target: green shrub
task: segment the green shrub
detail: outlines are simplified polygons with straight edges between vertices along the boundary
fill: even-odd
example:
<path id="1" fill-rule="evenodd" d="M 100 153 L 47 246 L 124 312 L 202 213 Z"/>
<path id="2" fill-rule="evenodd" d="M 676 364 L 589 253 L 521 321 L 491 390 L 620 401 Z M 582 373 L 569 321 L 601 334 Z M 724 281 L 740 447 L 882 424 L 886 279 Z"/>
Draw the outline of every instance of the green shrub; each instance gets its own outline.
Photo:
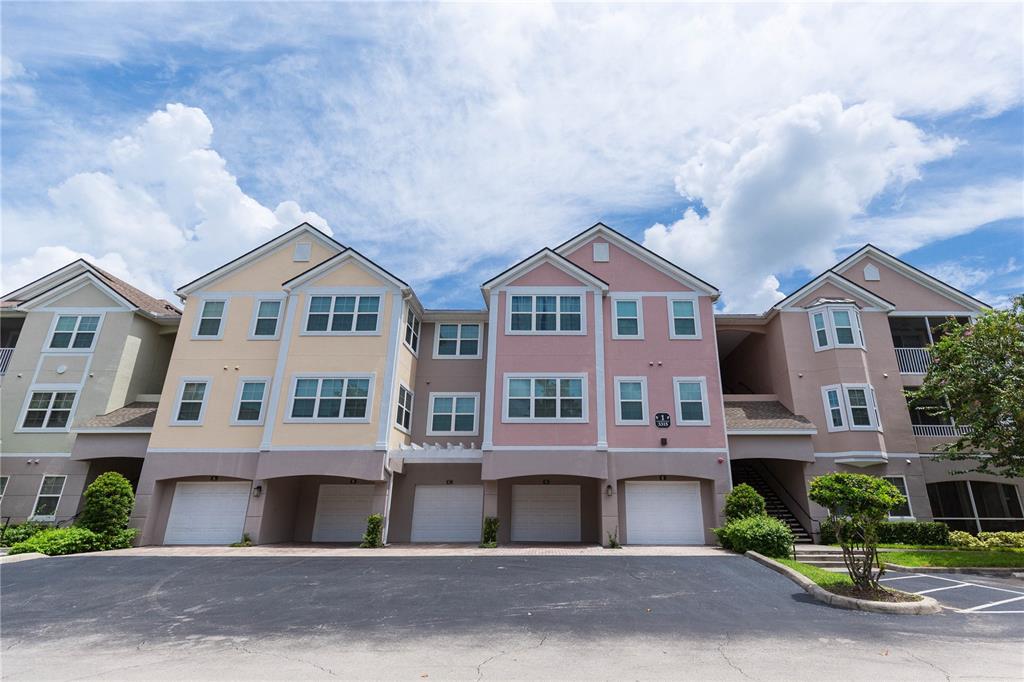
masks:
<path id="1" fill-rule="evenodd" d="M 979 549 L 984 548 L 985 544 L 973 535 L 964 531 L 951 531 L 949 535 L 950 544 L 957 547 L 972 549 Z"/>
<path id="2" fill-rule="evenodd" d="M 232 543 L 228 546 L 233 547 L 248 547 L 253 545 L 250 535 L 247 533 L 243 533 L 240 541 Z"/>
<path id="3" fill-rule="evenodd" d="M 500 525 L 500 520 L 496 517 L 485 517 L 484 522 L 481 546 L 492 548 L 497 546 L 498 533 Z"/>
<path id="4" fill-rule="evenodd" d="M 906 522 L 881 522 L 878 527 L 878 534 L 879 542 L 889 544 L 932 545 L 949 545 L 949 529 L 945 523 L 937 522 L 920 522 L 908 521 Z"/>
<path id="5" fill-rule="evenodd" d="M 125 549 L 131 547 L 139 531 L 135 528 L 126 528 L 104 537 L 102 550 Z"/>
<path id="6" fill-rule="evenodd" d="M 134 505 L 134 494 L 131 484 L 122 474 L 115 472 L 105 472 L 96 478 L 83 493 L 84 501 L 83 509 L 75 525 L 103 535 L 110 535 L 127 528 Z"/>
<path id="7" fill-rule="evenodd" d="M 85 528 L 77 527 L 52 528 L 37 533 L 28 539 L 13 545 L 8 552 L 12 555 L 31 552 L 36 552 L 52 556 L 89 552 L 105 549 L 105 538 L 98 534 Z"/>
<path id="8" fill-rule="evenodd" d="M 977 539 L 987 548 L 1007 547 L 1014 548 L 1024 548 L 1024 532 L 998 531 L 1000 532 L 983 532 L 978 533 Z"/>
<path id="9" fill-rule="evenodd" d="M 752 516 L 728 523 L 725 527 L 713 529 L 723 547 L 742 553 L 752 550 L 770 557 L 785 557 L 790 554 L 794 539 L 790 528 L 782 522 L 774 518 L 766 516 Z"/>
<path id="10" fill-rule="evenodd" d="M 383 547 L 383 524 L 384 520 L 382 514 L 371 514 L 367 520 L 367 528 L 362 538 L 360 547 L 367 548 L 376 548 Z"/>
<path id="11" fill-rule="evenodd" d="M 52 524 L 46 524 L 32 521 L 23 523 L 10 525 L 3 531 L 0 537 L 0 546 L 10 547 L 17 543 L 25 541 L 41 531 L 53 528 Z"/>
<path id="12" fill-rule="evenodd" d="M 725 504 L 725 516 L 727 524 L 744 518 L 766 515 L 765 499 L 748 484 L 742 483 L 733 488 L 727 496 Z"/>

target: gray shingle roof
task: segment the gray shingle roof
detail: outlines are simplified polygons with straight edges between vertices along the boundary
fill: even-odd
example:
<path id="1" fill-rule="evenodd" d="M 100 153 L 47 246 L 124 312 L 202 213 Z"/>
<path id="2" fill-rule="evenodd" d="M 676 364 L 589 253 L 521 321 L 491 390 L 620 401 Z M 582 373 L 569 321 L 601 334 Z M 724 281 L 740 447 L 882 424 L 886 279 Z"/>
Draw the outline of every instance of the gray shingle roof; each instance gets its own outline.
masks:
<path id="1" fill-rule="evenodd" d="M 731 430 L 792 430 L 803 431 L 815 428 L 812 422 L 803 416 L 794 414 L 778 401 L 728 401 L 724 403 L 727 428 Z"/>
<path id="2" fill-rule="evenodd" d="M 78 428 L 83 429 L 140 428 L 153 427 L 158 404 L 154 402 L 133 402 L 110 412 L 94 417 L 81 424 Z"/>

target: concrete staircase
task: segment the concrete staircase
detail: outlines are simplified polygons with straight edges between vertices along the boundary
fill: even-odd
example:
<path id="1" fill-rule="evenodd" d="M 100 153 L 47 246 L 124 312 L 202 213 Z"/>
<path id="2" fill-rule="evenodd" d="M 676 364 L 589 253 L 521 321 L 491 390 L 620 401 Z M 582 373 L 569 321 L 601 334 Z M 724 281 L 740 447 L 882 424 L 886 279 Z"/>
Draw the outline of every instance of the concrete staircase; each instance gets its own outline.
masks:
<path id="1" fill-rule="evenodd" d="M 841 550 L 837 547 L 833 547 L 813 545 L 805 545 L 797 548 L 796 555 L 797 560 L 803 563 L 815 566 L 829 571 L 843 573 L 847 572 L 842 556 Z"/>
<path id="2" fill-rule="evenodd" d="M 784 502 L 767 483 L 757 469 L 741 460 L 732 463 L 733 486 L 745 483 L 755 489 L 765 500 L 768 515 L 780 520 L 790 528 L 794 535 L 796 544 L 813 544 L 813 539 Z"/>

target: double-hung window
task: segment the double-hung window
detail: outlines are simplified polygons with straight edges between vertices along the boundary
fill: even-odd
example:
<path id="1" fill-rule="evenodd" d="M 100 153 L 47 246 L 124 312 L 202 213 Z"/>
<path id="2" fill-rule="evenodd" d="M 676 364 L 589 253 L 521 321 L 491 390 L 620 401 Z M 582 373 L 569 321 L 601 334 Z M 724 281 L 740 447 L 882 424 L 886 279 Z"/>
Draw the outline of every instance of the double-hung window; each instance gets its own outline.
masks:
<path id="1" fill-rule="evenodd" d="M 842 306 L 825 306 L 816 308 L 809 311 L 809 317 L 813 343 L 815 351 L 819 351 L 834 348 L 865 348 L 860 313 L 854 306 L 846 305 Z"/>
<path id="2" fill-rule="evenodd" d="M 613 299 L 614 324 L 612 338 L 619 339 L 644 339 L 642 299 Z"/>
<path id="3" fill-rule="evenodd" d="M 582 295 L 550 295 L 512 294 L 510 299 L 508 332 L 515 334 L 583 334 Z"/>
<path id="4" fill-rule="evenodd" d="M 251 337 L 255 339 L 276 339 L 278 335 L 279 320 L 282 307 L 282 300 L 256 300 Z"/>
<path id="5" fill-rule="evenodd" d="M 707 383 L 705 377 L 675 377 L 674 382 L 674 389 L 676 401 L 676 417 L 678 426 L 705 426 L 710 424 L 710 420 L 707 393 Z"/>
<path id="6" fill-rule="evenodd" d="M 669 336 L 673 339 L 701 339 L 701 331 L 698 302 L 698 298 L 675 298 L 669 297 L 668 302 L 669 326 Z"/>
<path id="7" fill-rule="evenodd" d="M 620 425 L 645 425 L 649 424 L 647 405 L 647 392 L 646 377 L 615 377 L 615 393 L 616 403 L 615 424 Z"/>
<path id="8" fill-rule="evenodd" d="M 67 477 L 63 475 L 56 475 L 52 476 L 44 476 L 41 483 L 33 509 L 32 519 L 39 521 L 53 521 L 56 517 L 56 513 L 65 483 Z"/>
<path id="9" fill-rule="evenodd" d="M 380 295 L 315 295 L 310 297 L 305 329 L 306 333 L 347 334 L 377 334 L 379 327 Z"/>
<path id="10" fill-rule="evenodd" d="M 43 430 L 57 430 L 64 431 L 68 429 L 77 396 L 77 391 L 32 391 L 25 412 L 21 427 L 22 429 Z"/>
<path id="11" fill-rule="evenodd" d="M 435 357 L 440 358 L 481 358 L 480 332 L 481 326 L 476 323 L 437 323 L 436 328 Z"/>
<path id="12" fill-rule="evenodd" d="M 859 430 L 867 430 L 876 431 L 881 430 L 878 408 L 873 387 L 867 384 L 836 384 L 822 387 L 822 397 L 828 431 Z"/>
<path id="13" fill-rule="evenodd" d="M 586 375 L 557 376 L 549 375 L 530 377 L 518 375 L 506 375 L 505 406 L 504 421 L 515 422 L 587 422 L 584 387 Z"/>
<path id="14" fill-rule="evenodd" d="M 429 418 L 427 430 L 427 435 L 433 436 L 450 435 L 472 436 L 477 435 L 476 417 L 479 394 L 475 393 L 431 393 L 429 407 Z"/>
<path id="15" fill-rule="evenodd" d="M 404 339 L 405 344 L 414 354 L 418 354 L 419 343 L 421 327 L 421 322 L 419 318 L 411 308 L 408 308 L 406 318 L 406 325 Z"/>
<path id="16" fill-rule="evenodd" d="M 221 339 L 227 306 L 227 300 L 203 300 L 193 337 L 199 339 Z"/>
<path id="17" fill-rule="evenodd" d="M 362 375 L 358 376 L 296 377 L 293 389 L 289 421 L 327 422 L 354 421 L 363 422 L 368 421 L 372 376 Z"/>
<path id="18" fill-rule="evenodd" d="M 399 385 L 398 401 L 396 415 L 396 424 L 400 430 L 409 433 L 411 429 L 411 423 L 414 395 L 406 386 Z"/>
<path id="19" fill-rule="evenodd" d="M 186 378 L 182 380 L 177 403 L 171 425 L 201 425 L 204 415 L 209 396 L 210 381 L 206 378 Z"/>
<path id="20" fill-rule="evenodd" d="M 904 496 L 905 500 L 902 504 L 890 509 L 888 515 L 890 519 L 910 519 L 914 518 L 910 504 L 905 478 L 901 475 L 895 476 L 883 476 L 882 478 L 898 489 L 900 493 Z"/>
<path id="21" fill-rule="evenodd" d="M 100 315 L 59 315 L 48 345 L 50 349 L 90 350 L 94 347 L 99 326 Z"/>
<path id="22" fill-rule="evenodd" d="M 263 423 L 265 405 L 268 394 L 268 379 L 262 377 L 256 378 L 244 377 L 240 380 L 234 413 L 233 425 L 259 425 Z"/>

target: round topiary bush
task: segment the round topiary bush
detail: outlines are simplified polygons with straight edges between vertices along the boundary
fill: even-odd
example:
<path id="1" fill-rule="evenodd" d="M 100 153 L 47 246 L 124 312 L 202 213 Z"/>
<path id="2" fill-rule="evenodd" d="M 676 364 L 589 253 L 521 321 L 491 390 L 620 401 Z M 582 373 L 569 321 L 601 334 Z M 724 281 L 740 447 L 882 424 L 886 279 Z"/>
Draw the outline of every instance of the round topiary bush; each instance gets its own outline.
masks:
<path id="1" fill-rule="evenodd" d="M 790 554 L 794 540 L 793 534 L 788 526 L 777 519 L 766 516 L 752 516 L 728 523 L 725 527 L 714 529 L 723 547 L 742 553 L 751 550 L 770 557 L 785 557 Z"/>
<path id="2" fill-rule="evenodd" d="M 727 496 L 725 504 L 725 515 L 727 523 L 750 517 L 766 515 L 765 499 L 748 484 L 742 483 L 733 488 Z"/>
<path id="3" fill-rule="evenodd" d="M 134 505 L 134 494 L 131 484 L 122 474 L 115 472 L 105 472 L 95 479 L 84 492 L 84 506 L 76 525 L 105 536 L 113 535 L 127 528 Z"/>

